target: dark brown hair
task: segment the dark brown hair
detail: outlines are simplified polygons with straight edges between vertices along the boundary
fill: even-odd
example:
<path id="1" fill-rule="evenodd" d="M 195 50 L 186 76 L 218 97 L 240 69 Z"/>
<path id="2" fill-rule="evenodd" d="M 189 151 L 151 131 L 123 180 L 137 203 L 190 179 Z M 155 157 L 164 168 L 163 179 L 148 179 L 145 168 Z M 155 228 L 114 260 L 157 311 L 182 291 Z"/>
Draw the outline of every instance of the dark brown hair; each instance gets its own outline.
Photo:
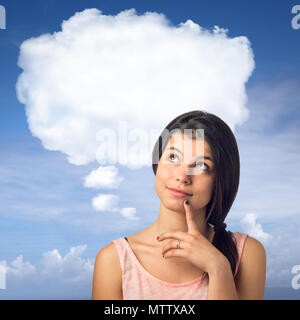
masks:
<path id="1" fill-rule="evenodd" d="M 211 149 L 216 172 L 212 197 L 206 207 L 206 221 L 212 225 L 215 225 L 224 221 L 235 199 L 238 190 L 240 174 L 240 164 L 238 147 L 233 133 L 229 126 L 221 119 L 215 115 L 204 111 L 195 110 L 183 114 L 177 117 L 170 122 L 163 131 L 156 142 L 152 154 L 152 166 L 155 176 L 157 171 L 158 161 L 162 155 L 170 137 L 170 132 L 178 130 L 183 133 L 185 129 L 204 129 L 204 139 L 209 145 Z M 235 272 L 238 254 L 232 231 L 224 229 L 216 231 L 212 244 L 228 259 L 233 275 Z"/>

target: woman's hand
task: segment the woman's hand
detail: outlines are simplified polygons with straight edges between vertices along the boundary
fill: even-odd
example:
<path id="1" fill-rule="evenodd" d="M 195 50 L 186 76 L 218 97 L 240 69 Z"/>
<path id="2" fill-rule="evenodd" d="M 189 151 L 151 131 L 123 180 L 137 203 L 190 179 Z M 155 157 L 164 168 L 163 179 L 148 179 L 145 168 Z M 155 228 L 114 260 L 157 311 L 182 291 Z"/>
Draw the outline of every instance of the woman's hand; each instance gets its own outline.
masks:
<path id="1" fill-rule="evenodd" d="M 229 261 L 224 255 L 201 234 L 198 229 L 194 219 L 191 204 L 187 205 L 184 200 L 184 206 L 186 214 L 186 219 L 188 228 L 188 232 L 177 231 L 162 233 L 159 237 L 159 241 L 170 239 L 162 248 L 162 254 L 164 254 L 164 258 L 183 257 L 189 260 L 195 266 L 208 273 L 215 271 L 215 270 L 223 267 L 228 268 Z M 180 243 L 180 248 L 177 248 L 177 239 L 182 241 Z"/>

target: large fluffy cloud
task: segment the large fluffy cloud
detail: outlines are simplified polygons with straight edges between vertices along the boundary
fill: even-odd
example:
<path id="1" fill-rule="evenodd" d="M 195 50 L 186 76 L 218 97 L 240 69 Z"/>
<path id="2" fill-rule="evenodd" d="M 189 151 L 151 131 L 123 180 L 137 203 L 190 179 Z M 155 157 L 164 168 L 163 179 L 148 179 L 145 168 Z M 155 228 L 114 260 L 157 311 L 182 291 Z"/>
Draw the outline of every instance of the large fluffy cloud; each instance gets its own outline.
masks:
<path id="1" fill-rule="evenodd" d="M 20 101 L 25 104 L 29 127 L 33 135 L 39 138 L 46 149 L 60 151 L 66 154 L 70 162 L 77 165 L 86 164 L 97 158 L 97 149 L 105 129 L 118 130 L 119 122 L 124 120 L 129 130 L 142 128 L 148 130 L 156 128 L 160 131 L 172 118 L 184 112 L 199 108 L 218 114 L 233 128 L 247 119 L 245 85 L 254 68 L 253 54 L 248 39 L 243 36 L 232 38 L 227 37 L 227 30 L 217 27 L 210 31 L 189 20 L 176 26 L 172 25 L 163 14 L 148 12 L 139 16 L 134 9 L 122 11 L 115 16 L 107 15 L 96 9 L 87 9 L 62 22 L 62 31 L 29 39 L 23 42 L 20 49 L 19 66 L 24 70 L 17 81 L 17 94 Z M 110 160 L 110 156 L 104 156 L 104 160 Z M 134 142 L 135 134 L 131 135 Z"/>

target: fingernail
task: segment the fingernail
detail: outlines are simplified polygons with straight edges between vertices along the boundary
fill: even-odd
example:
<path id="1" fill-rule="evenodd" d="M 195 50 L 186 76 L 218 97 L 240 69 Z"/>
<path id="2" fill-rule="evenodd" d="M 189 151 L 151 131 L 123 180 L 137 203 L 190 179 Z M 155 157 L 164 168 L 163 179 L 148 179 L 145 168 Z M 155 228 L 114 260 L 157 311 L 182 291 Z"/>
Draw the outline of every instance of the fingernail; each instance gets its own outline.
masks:
<path id="1" fill-rule="evenodd" d="M 159 236 L 158 235 L 156 239 L 159 240 Z"/>
<path id="2" fill-rule="evenodd" d="M 163 259 L 164 258 L 164 254 L 162 254 Z"/>
<path id="3" fill-rule="evenodd" d="M 185 201 L 186 205 L 189 205 L 191 203 L 187 200 Z"/>

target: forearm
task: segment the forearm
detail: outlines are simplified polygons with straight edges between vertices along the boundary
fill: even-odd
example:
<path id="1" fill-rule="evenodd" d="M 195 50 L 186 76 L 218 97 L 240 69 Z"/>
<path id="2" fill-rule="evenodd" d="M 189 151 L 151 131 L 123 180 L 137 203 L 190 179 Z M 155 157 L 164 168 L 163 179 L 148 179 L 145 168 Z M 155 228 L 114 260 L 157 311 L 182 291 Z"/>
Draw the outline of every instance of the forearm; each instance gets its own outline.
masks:
<path id="1" fill-rule="evenodd" d="M 239 299 L 234 280 L 230 265 L 228 260 L 226 258 L 226 262 L 223 263 L 209 272 L 208 300 L 237 300 Z"/>

